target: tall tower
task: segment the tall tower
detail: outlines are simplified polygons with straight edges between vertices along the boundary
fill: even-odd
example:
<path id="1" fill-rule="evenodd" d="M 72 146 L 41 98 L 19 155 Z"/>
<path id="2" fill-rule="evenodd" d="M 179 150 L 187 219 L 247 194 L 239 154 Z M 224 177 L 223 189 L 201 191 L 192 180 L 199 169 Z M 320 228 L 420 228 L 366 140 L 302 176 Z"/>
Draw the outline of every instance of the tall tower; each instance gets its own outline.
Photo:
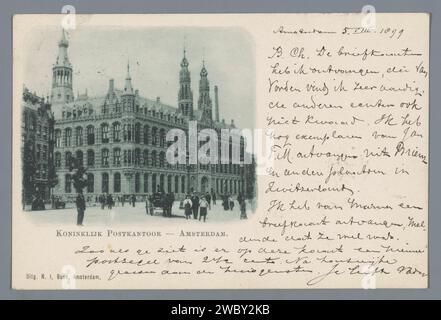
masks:
<path id="1" fill-rule="evenodd" d="M 69 45 L 64 29 L 62 29 L 62 33 L 60 41 L 58 43 L 58 47 L 59 49 L 57 58 L 55 63 L 52 68 L 53 74 L 51 96 L 51 104 L 63 104 L 71 102 L 74 100 L 74 97 L 72 85 L 72 79 L 73 69 L 68 57 L 67 49 Z"/>
<path id="2" fill-rule="evenodd" d="M 202 111 L 202 120 L 205 121 L 211 121 L 212 119 L 212 102 L 210 97 L 210 93 L 209 82 L 207 76 L 208 75 L 207 70 L 206 70 L 204 61 L 203 60 L 203 65 L 200 74 L 199 88 L 199 92 L 198 109 Z"/>
<path id="3" fill-rule="evenodd" d="M 193 93 L 191 89 L 191 80 L 190 73 L 188 69 L 189 64 L 186 58 L 186 51 L 184 48 L 183 57 L 181 64 L 181 69 L 179 75 L 180 82 L 180 86 L 178 94 L 178 106 L 180 110 L 184 116 L 193 117 Z"/>
<path id="4" fill-rule="evenodd" d="M 132 111 L 134 110 L 134 106 L 135 96 L 131 81 L 130 70 L 129 62 L 127 62 L 127 74 L 126 74 L 124 90 L 121 96 L 121 98 L 123 106 L 123 110 L 128 111 Z"/>

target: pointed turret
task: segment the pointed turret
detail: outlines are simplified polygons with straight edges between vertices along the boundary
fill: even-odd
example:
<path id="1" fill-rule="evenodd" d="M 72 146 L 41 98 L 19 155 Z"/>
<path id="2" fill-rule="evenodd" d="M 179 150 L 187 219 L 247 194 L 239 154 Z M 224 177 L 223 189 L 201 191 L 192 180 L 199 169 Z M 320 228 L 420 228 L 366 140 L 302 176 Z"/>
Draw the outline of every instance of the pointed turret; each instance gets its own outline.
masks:
<path id="1" fill-rule="evenodd" d="M 132 112 L 135 110 L 135 96 L 131 81 L 130 70 L 129 62 L 127 62 L 127 71 L 125 80 L 125 84 L 123 92 L 121 96 L 121 99 L 123 107 L 123 111 Z"/>
<path id="2" fill-rule="evenodd" d="M 132 86 L 130 73 L 130 69 L 129 62 L 127 62 L 127 72 L 125 80 L 124 94 L 133 94 L 134 91 Z"/>
<path id="3" fill-rule="evenodd" d="M 179 75 L 180 85 L 178 95 L 178 103 L 179 109 L 183 115 L 189 117 L 193 117 L 193 93 L 191 89 L 191 79 L 189 69 L 188 70 L 189 63 L 186 57 L 186 51 L 184 47 L 183 54 L 183 58 L 181 62 L 181 69 Z"/>
<path id="4" fill-rule="evenodd" d="M 69 43 L 67 39 L 65 30 L 62 29 L 61 37 L 58 43 L 58 55 L 55 63 L 53 66 L 52 71 L 53 77 L 52 81 L 51 102 L 53 104 L 63 104 L 71 102 L 74 100 L 74 96 L 72 88 L 73 87 L 73 83 L 72 79 L 73 71 L 71 63 L 70 63 L 67 50 L 69 46 Z"/>
<path id="5" fill-rule="evenodd" d="M 210 91 L 208 77 L 208 73 L 205 67 L 205 61 L 203 60 L 202 68 L 200 74 L 199 88 L 199 92 L 198 109 L 202 111 L 202 121 L 212 121 L 212 102 L 210 96 Z"/>

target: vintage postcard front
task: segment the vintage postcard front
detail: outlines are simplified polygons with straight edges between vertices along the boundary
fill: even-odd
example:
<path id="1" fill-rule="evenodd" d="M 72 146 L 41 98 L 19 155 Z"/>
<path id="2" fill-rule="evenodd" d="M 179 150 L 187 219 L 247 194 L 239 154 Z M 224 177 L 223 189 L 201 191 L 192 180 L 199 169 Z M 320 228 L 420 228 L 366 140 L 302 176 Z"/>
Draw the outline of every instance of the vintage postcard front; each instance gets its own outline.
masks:
<path id="1" fill-rule="evenodd" d="M 13 235 L 12 288 L 17 289 L 155 289 L 232 288 L 426 288 L 428 284 L 429 14 L 420 13 L 392 14 L 353 14 L 211 14 L 183 15 L 15 15 L 13 21 Z"/>

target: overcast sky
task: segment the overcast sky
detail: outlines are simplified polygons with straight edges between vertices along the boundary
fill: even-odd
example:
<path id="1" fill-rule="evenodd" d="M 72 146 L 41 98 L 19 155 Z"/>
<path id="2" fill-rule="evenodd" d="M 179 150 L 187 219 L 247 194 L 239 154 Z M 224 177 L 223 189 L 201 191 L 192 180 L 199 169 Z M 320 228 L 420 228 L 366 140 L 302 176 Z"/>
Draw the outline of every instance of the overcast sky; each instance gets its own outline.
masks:
<path id="1" fill-rule="evenodd" d="M 109 78 L 114 78 L 116 88 L 123 88 L 127 62 L 130 61 L 132 83 L 135 89 L 139 89 L 140 95 L 152 99 L 159 96 L 163 102 L 176 107 L 178 90 L 180 64 L 185 43 L 191 76 L 194 99 L 194 108 L 197 109 L 199 75 L 204 57 L 210 83 L 211 97 L 214 105 L 214 85 L 219 86 L 220 118 L 224 118 L 229 123 L 232 117 L 240 128 L 254 128 L 255 108 L 255 71 L 254 48 L 251 38 L 242 30 L 234 28 L 153 28 L 87 27 L 82 26 L 74 30 L 70 30 L 68 34 L 69 43 L 68 54 L 74 69 L 73 83 L 75 96 L 88 90 L 89 96 L 104 95 L 107 91 Z M 27 55 L 24 79 L 26 87 L 40 95 L 45 95 L 50 92 L 52 78 L 51 69 L 58 52 L 58 44 L 61 34 L 59 26 L 35 28 L 32 33 L 28 34 L 25 42 Z"/>

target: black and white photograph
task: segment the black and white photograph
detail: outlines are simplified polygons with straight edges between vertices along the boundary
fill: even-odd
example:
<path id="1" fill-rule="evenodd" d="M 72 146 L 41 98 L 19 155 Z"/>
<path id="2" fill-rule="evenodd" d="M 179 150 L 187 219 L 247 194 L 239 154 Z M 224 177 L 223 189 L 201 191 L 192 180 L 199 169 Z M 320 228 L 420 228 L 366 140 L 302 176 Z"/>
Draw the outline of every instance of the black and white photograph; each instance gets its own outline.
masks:
<path id="1" fill-rule="evenodd" d="M 254 45 L 248 34 L 239 28 L 167 28 L 81 27 L 69 30 L 59 26 L 38 27 L 28 34 L 22 98 L 22 208 L 35 223 L 91 225 L 112 225 L 120 223 L 148 223 L 169 218 L 176 219 L 183 223 L 194 220 L 198 222 L 237 221 L 248 218 L 256 206 L 256 173 L 254 155 L 246 148 L 247 141 L 241 133 L 242 129 L 252 130 L 255 126 L 255 86 Z M 182 148 L 173 148 L 180 138 Z"/>

